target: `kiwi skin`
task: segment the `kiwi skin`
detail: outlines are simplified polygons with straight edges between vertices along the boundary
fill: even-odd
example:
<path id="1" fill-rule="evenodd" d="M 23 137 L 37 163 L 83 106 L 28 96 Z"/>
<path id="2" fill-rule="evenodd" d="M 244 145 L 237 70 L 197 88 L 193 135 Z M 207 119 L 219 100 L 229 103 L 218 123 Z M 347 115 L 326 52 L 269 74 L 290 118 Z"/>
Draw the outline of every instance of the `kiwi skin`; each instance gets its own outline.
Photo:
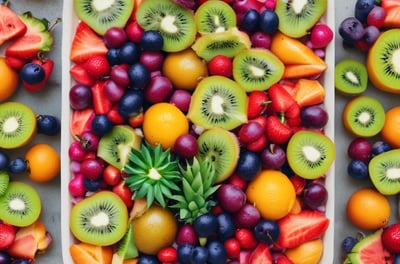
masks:
<path id="1" fill-rule="evenodd" d="M 344 59 L 335 65 L 335 89 L 345 95 L 359 95 L 364 92 L 367 88 L 368 80 L 368 76 L 366 66 L 358 61 L 353 59 Z"/>
<path id="2" fill-rule="evenodd" d="M 369 174 L 372 182 L 376 188 L 381 194 L 386 195 L 394 195 L 400 193 L 400 149 L 393 149 L 373 157 L 370 161 L 368 165 Z"/>

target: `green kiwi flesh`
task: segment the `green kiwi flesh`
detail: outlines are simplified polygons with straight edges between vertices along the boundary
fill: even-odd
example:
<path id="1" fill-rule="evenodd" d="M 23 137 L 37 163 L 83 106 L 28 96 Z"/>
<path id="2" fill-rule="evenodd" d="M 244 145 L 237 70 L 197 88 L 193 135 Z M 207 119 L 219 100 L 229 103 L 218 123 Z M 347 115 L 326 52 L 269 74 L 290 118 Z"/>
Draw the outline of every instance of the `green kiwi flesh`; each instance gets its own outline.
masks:
<path id="1" fill-rule="evenodd" d="M 376 99 L 372 97 L 368 96 L 358 96 L 347 103 L 343 112 L 343 118 L 346 129 L 353 134 L 357 136 L 364 137 L 371 137 L 377 135 L 382 129 L 384 125 L 385 119 L 385 111 L 383 105 Z"/>
<path id="2" fill-rule="evenodd" d="M 134 241 L 134 237 L 133 232 L 134 232 L 132 223 L 130 222 L 127 230 L 124 236 L 118 243 L 116 251 L 113 256 L 113 262 L 111 263 L 117 263 L 117 259 L 118 260 L 122 260 L 127 259 L 136 258 L 139 254 Z M 118 263 L 123 263 L 121 262 L 123 261 L 119 262 Z"/>
<path id="3" fill-rule="evenodd" d="M 277 0 L 275 11 L 278 16 L 279 20 L 279 30 L 283 33 L 291 37 L 295 38 L 299 38 L 305 36 L 315 23 L 319 21 L 320 17 L 323 15 L 327 8 L 327 0 L 290 0 L 292 1 L 284 0 Z"/>
<path id="4" fill-rule="evenodd" d="M 370 161 L 368 165 L 369 173 L 371 180 L 374 185 L 379 192 L 385 195 L 394 195 L 400 193 L 400 149 L 394 149 L 389 151 L 385 152 L 373 157 Z"/>
<path id="5" fill-rule="evenodd" d="M 233 129 L 246 122 L 247 122 L 247 98 L 245 90 L 235 82 L 228 78 L 220 76 L 209 76 L 200 81 L 193 93 L 187 116 L 194 124 L 207 129 L 215 127 L 220 127 L 229 130 Z"/>
<path id="6" fill-rule="evenodd" d="M 266 90 L 273 84 L 278 82 L 282 78 L 284 71 L 284 64 L 271 52 L 265 49 L 253 48 L 251 49 L 245 50 L 236 55 L 233 60 L 233 77 L 237 83 L 238 83 L 248 92 L 256 90 Z"/>
<path id="7" fill-rule="evenodd" d="M 167 52 L 175 52 L 183 50 L 190 46 L 195 39 L 197 33 L 193 13 L 172 1 L 166 0 L 146 0 L 141 3 L 136 13 L 136 18 L 140 26 L 145 30 L 154 30 L 159 31 L 163 38 L 163 50 Z"/>
<path id="8" fill-rule="evenodd" d="M 92 0 L 74 0 L 74 8 L 75 12 L 79 18 L 91 27 L 94 31 L 100 35 L 104 35 L 107 30 L 112 27 L 119 27 L 123 28 L 126 24 L 130 17 L 134 7 L 134 0 L 110 0 L 106 1 Z"/>
<path id="9" fill-rule="evenodd" d="M 251 42 L 249 37 L 246 33 L 239 30 L 235 27 L 233 27 L 225 31 L 221 32 L 210 33 L 199 37 L 192 46 L 192 48 L 196 53 L 200 57 L 207 61 L 209 61 L 217 55 L 223 55 L 227 57 L 232 58 L 240 52 L 251 47 Z"/>
<path id="10" fill-rule="evenodd" d="M 1 171 L 0 172 L 0 196 L 4 195 L 8 188 L 9 183 L 10 181 L 10 177 L 7 171 L 3 170 Z"/>
<path id="11" fill-rule="evenodd" d="M 335 74 L 334 78 L 335 86 L 336 90 L 346 95 L 358 95 L 364 92 L 367 88 L 368 80 L 368 76 L 366 66 L 358 61 L 353 59 L 344 59 L 335 65 Z"/>
<path id="12" fill-rule="evenodd" d="M 217 32 L 222 32 L 236 26 L 236 16 L 235 12 L 231 6 L 225 2 L 221 1 L 214 0 L 210 0 L 202 4 L 196 11 L 195 15 L 195 19 L 197 30 L 200 34 L 205 34 Z"/>
<path id="13" fill-rule="evenodd" d="M 41 211 L 42 206 L 40 197 L 38 193 L 34 188 L 27 184 L 22 182 L 16 181 L 11 181 L 8 186 L 6 191 L 0 198 L 0 219 L 5 222 L 13 225 L 18 227 L 22 227 L 27 226 L 32 224 L 39 218 Z"/>
<path id="14" fill-rule="evenodd" d="M 24 104 L 17 102 L 7 102 L 0 105 L 0 148 L 9 149 L 14 149 L 23 146 L 27 144 L 32 140 L 36 133 L 37 127 L 36 117 L 34 113 L 31 108 Z"/>
<path id="15" fill-rule="evenodd" d="M 140 147 L 142 138 L 133 128 L 127 125 L 118 125 L 113 127 L 111 131 L 102 137 L 99 142 L 98 148 L 97 155 L 110 164 L 121 170 L 122 170 L 128 160 L 128 156 L 132 148 L 139 149 Z"/>
<path id="16" fill-rule="evenodd" d="M 80 241 L 100 246 L 106 246 L 114 244 L 122 239 L 128 228 L 128 211 L 126 205 L 118 195 L 110 191 L 103 191 L 95 193 L 91 196 L 84 199 L 79 202 L 72 207 L 70 215 L 70 229 L 73 235 Z"/>
<path id="17" fill-rule="evenodd" d="M 306 179 L 315 179 L 324 175 L 332 165 L 335 158 L 335 147 L 332 140 L 324 134 L 312 131 L 299 131 L 290 138 L 287 148 L 287 158 L 289 165 L 294 172 L 299 176 Z"/>
<path id="18" fill-rule="evenodd" d="M 239 143 L 236 137 L 233 133 L 228 131 L 221 128 L 212 128 L 207 130 L 200 135 L 198 139 L 199 151 L 197 157 L 200 161 L 209 160 L 212 164 L 216 171 L 216 183 L 220 183 L 229 177 L 233 172 L 236 167 L 237 162 L 239 157 L 240 148 Z"/>

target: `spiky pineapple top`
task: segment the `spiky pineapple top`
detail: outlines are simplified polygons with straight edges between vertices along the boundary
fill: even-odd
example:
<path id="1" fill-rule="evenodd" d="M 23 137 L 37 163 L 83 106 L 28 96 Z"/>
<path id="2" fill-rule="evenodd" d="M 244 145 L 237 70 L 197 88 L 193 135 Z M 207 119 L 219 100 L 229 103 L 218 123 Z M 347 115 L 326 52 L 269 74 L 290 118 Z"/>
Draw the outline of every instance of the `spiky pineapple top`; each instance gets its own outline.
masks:
<path id="1" fill-rule="evenodd" d="M 179 218 L 186 223 L 192 223 L 198 216 L 208 212 L 216 203 L 215 201 L 211 199 L 212 194 L 219 188 L 219 185 L 215 185 L 216 175 L 215 170 L 211 163 L 206 160 L 200 163 L 195 157 L 191 164 L 188 160 L 185 167 L 178 165 L 182 176 L 181 181 L 182 181 L 182 185 L 178 192 L 170 197 L 177 202 L 169 207 L 179 210 Z"/>
<path id="2" fill-rule="evenodd" d="M 123 170 L 129 175 L 125 180 L 125 184 L 133 191 L 133 198 L 142 198 L 146 197 L 148 208 L 152 205 L 154 201 L 158 202 L 162 207 L 166 207 L 167 203 L 165 197 L 171 197 L 172 193 L 171 190 L 179 191 L 180 189 L 177 184 L 181 179 L 179 168 L 177 161 L 173 159 L 169 149 L 164 151 L 160 145 L 153 146 L 145 141 L 141 146 L 140 150 L 132 149 L 128 157 L 128 161 Z"/>

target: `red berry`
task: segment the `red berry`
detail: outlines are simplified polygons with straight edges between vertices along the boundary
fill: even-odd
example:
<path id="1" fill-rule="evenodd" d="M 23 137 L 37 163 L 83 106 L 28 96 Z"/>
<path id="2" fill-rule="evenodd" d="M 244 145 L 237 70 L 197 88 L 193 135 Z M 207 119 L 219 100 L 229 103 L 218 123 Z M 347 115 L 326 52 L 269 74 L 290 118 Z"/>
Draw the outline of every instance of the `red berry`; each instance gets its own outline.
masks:
<path id="1" fill-rule="evenodd" d="M 160 262 L 165 263 L 171 263 L 177 261 L 178 257 L 176 248 L 175 248 L 171 246 L 170 247 L 166 247 L 162 249 L 157 253 L 157 257 Z"/>
<path id="2" fill-rule="evenodd" d="M 7 248 L 14 242 L 16 234 L 16 232 L 15 228 L 11 225 L 3 223 L 0 223 L 0 250 L 6 249 Z"/>
<path id="3" fill-rule="evenodd" d="M 390 252 L 396 254 L 400 253 L 400 223 L 395 223 L 385 228 L 382 234 L 382 243 L 385 248 Z"/>
<path id="4" fill-rule="evenodd" d="M 86 69 L 89 75 L 93 77 L 94 78 L 99 79 L 109 74 L 111 69 L 110 65 L 106 57 L 104 56 L 93 56 L 88 59 L 85 64 Z"/>
<path id="5" fill-rule="evenodd" d="M 231 259 L 237 259 L 239 256 L 241 249 L 239 241 L 235 238 L 230 238 L 224 242 L 224 246 L 228 255 L 228 258 Z"/>
<path id="6" fill-rule="evenodd" d="M 327 46 L 332 40 L 334 35 L 333 32 L 328 25 L 320 23 L 321 24 L 317 24 L 312 28 L 310 36 L 310 40 L 312 44 L 313 48 L 323 48 Z"/>
<path id="7" fill-rule="evenodd" d="M 249 119 L 251 119 L 255 118 L 263 113 L 266 109 L 269 102 L 268 97 L 266 93 L 262 91 L 253 91 L 249 93 L 248 98 L 248 102 L 247 115 Z"/>
<path id="8" fill-rule="evenodd" d="M 387 15 L 387 13 L 385 9 L 380 6 L 375 5 L 372 10 L 368 13 L 367 20 L 367 25 L 374 26 L 378 28 L 381 28 L 384 24 L 385 19 Z"/>
<path id="9" fill-rule="evenodd" d="M 251 230 L 244 228 L 238 228 L 235 233 L 235 238 L 239 241 L 241 249 L 253 249 L 257 246 L 258 242 L 253 233 Z"/>
<path id="10" fill-rule="evenodd" d="M 223 55 L 217 55 L 210 60 L 208 64 L 208 69 L 210 74 L 213 75 L 218 75 L 227 77 L 231 77 L 232 75 L 232 60 L 229 58 Z"/>

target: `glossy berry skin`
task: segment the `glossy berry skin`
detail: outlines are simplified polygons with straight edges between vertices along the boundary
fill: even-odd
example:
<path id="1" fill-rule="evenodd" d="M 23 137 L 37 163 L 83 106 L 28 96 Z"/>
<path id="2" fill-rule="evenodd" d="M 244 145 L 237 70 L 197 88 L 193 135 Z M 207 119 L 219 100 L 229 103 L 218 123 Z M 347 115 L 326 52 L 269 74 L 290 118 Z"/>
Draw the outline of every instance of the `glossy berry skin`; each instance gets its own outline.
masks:
<path id="1" fill-rule="evenodd" d="M 257 208 L 253 205 L 249 203 L 246 203 L 241 209 L 234 214 L 234 219 L 237 227 L 242 228 L 244 228 L 253 229 L 258 222 L 260 220 L 261 216 Z"/>
<path id="2" fill-rule="evenodd" d="M 271 47 L 272 39 L 271 35 L 261 31 L 257 31 L 251 35 L 251 42 L 253 47 L 263 48 L 268 49 Z"/>
<path id="3" fill-rule="evenodd" d="M 275 33 L 278 29 L 279 23 L 279 18 L 275 12 L 275 11 L 267 9 L 261 13 L 259 23 L 259 27 L 262 32 L 269 34 L 271 34 Z"/>
<path id="4" fill-rule="evenodd" d="M 276 144 L 271 144 L 270 146 L 262 150 L 261 155 L 260 153 L 262 163 L 262 167 L 265 169 L 279 169 L 285 164 L 286 160 L 286 153 L 284 149 L 278 145 Z"/>
<path id="5" fill-rule="evenodd" d="M 224 210 L 225 211 L 230 213 L 234 213 L 238 211 L 245 205 L 246 201 L 246 195 L 243 190 L 239 188 L 239 187 L 232 184 L 222 184 L 218 190 L 217 191 L 217 200 L 219 204 Z"/>
<path id="6" fill-rule="evenodd" d="M 191 264 L 200 264 L 207 263 L 208 254 L 208 250 L 204 247 L 200 246 L 197 246 L 193 248 L 190 261 Z"/>
<path id="7" fill-rule="evenodd" d="M 165 263 L 165 262 L 170 263 L 174 262 L 178 260 L 177 251 L 177 250 L 175 247 L 171 246 L 170 247 L 166 247 L 162 249 L 157 253 L 157 257 L 160 262 Z"/>
<path id="8" fill-rule="evenodd" d="M 118 57 L 120 64 L 128 64 L 130 65 L 138 61 L 140 52 L 138 45 L 132 42 L 127 42 L 119 49 L 118 56 Z"/>
<path id="9" fill-rule="evenodd" d="M 102 183 L 100 180 L 91 180 L 85 177 L 83 177 L 83 184 L 86 191 L 91 192 L 95 192 L 101 189 Z"/>
<path id="10" fill-rule="evenodd" d="M 364 34 L 364 27 L 362 23 L 357 19 L 353 17 L 349 17 L 342 21 L 339 27 L 339 33 L 345 42 L 349 43 L 353 43 L 358 40 L 362 38 Z"/>
<path id="11" fill-rule="evenodd" d="M 366 20 L 367 25 L 372 25 L 380 29 L 384 24 L 385 19 L 387 14 L 386 10 L 380 6 L 375 5 L 373 8 L 369 13 L 367 17 L 367 22 Z"/>
<path id="12" fill-rule="evenodd" d="M 226 250 L 221 242 L 217 241 L 211 241 L 207 244 L 208 254 L 207 263 L 213 264 L 217 264 L 224 263 L 227 261 L 227 254 Z"/>
<path id="13" fill-rule="evenodd" d="M 265 243 L 270 244 L 274 243 L 278 238 L 280 233 L 279 224 L 278 226 L 277 222 L 271 220 L 261 219 L 256 225 L 254 228 L 254 234 L 257 240 L 258 240 Z"/>
<path id="14" fill-rule="evenodd" d="M 130 81 L 130 86 L 133 88 L 139 89 L 143 89 L 149 84 L 151 76 L 149 70 L 141 63 L 138 62 L 130 66 L 128 70 L 128 74 Z"/>
<path id="15" fill-rule="evenodd" d="M 199 237 L 208 237 L 216 233 L 218 226 L 218 221 L 216 217 L 211 213 L 206 213 L 204 214 L 199 216 L 194 220 L 193 225 L 194 228 L 196 232 Z"/>
<path id="16" fill-rule="evenodd" d="M 250 121 L 249 122 L 241 126 L 238 133 L 238 137 L 240 142 L 244 143 L 248 143 L 256 141 L 258 138 L 264 134 L 264 128 L 258 122 Z"/>
<path id="17" fill-rule="evenodd" d="M 45 72 L 42 66 L 36 63 L 28 63 L 24 65 L 20 71 L 20 77 L 22 81 L 32 85 L 37 84 L 44 80 L 45 76 Z"/>
<path id="18" fill-rule="evenodd" d="M 121 116 L 125 117 L 129 117 L 135 115 L 137 115 L 141 110 L 143 106 L 144 100 L 143 94 L 141 91 L 134 89 L 136 90 L 130 90 L 125 93 L 121 98 L 118 104 L 118 111 Z"/>
<path id="19" fill-rule="evenodd" d="M 138 260 L 137 264 L 161 264 L 160 260 L 159 262 L 156 256 L 150 255 L 141 255 Z"/>
<path id="20" fill-rule="evenodd" d="M 254 9 L 248 9 L 244 14 L 241 21 L 240 28 L 245 31 L 249 33 L 252 33 L 258 30 L 259 28 L 260 19 L 260 15 L 258 11 Z"/>
<path id="21" fill-rule="evenodd" d="M 381 33 L 379 29 L 375 26 L 371 25 L 372 26 L 367 26 L 365 29 L 365 33 L 363 37 L 363 41 L 364 40 L 366 44 L 371 45 L 375 42 L 380 35 Z"/>
<path id="22" fill-rule="evenodd" d="M 97 115 L 93 118 L 92 123 L 92 129 L 94 133 L 100 136 L 102 136 L 106 134 L 111 130 L 113 125 L 111 121 L 108 119 L 107 115 L 101 114 L 102 115 Z"/>
<path id="23" fill-rule="evenodd" d="M 127 41 L 127 37 L 126 33 L 124 29 L 119 27 L 112 27 L 108 29 L 103 36 L 104 40 L 105 43 L 108 48 L 119 48 Z"/>
<path id="24" fill-rule="evenodd" d="M 368 165 L 363 162 L 364 161 L 358 160 L 351 160 L 348 165 L 347 169 L 347 173 L 353 178 L 359 180 L 365 180 L 369 179 Z"/>
<path id="25" fill-rule="evenodd" d="M 164 41 L 163 42 L 163 38 L 159 32 L 155 30 L 148 30 L 143 33 L 140 40 L 140 45 L 143 50 L 152 51 L 159 51 L 162 49 Z"/>
<path id="26" fill-rule="evenodd" d="M 310 35 L 310 40 L 312 44 L 313 48 L 325 48 L 332 40 L 334 35 L 333 32 L 328 25 L 324 24 L 320 23 L 322 24 L 316 24 L 312 29 Z"/>
<path id="27" fill-rule="evenodd" d="M 119 64 L 121 63 L 120 58 L 120 54 L 119 56 L 120 50 L 121 49 L 113 48 L 109 48 L 106 54 L 107 61 L 109 62 L 110 66 L 120 65 Z"/>
<path id="28" fill-rule="evenodd" d="M 218 75 L 227 77 L 231 77 L 232 75 L 232 67 L 233 69 L 232 61 L 231 59 L 223 55 L 216 55 L 209 61 L 207 66 L 210 74 L 213 75 Z"/>
<path id="29" fill-rule="evenodd" d="M 80 84 L 74 84 L 76 85 L 72 86 L 69 92 L 69 97 L 70 107 L 74 110 L 81 110 L 90 107 L 92 103 L 92 92 L 90 88 L 88 86 Z"/>
<path id="30" fill-rule="evenodd" d="M 11 256 L 7 253 L 4 251 L 0 251 L 0 264 L 7 264 L 11 263 Z"/>
<path id="31" fill-rule="evenodd" d="M 355 159 L 360 160 L 367 164 L 368 164 L 369 161 L 372 155 L 372 146 L 368 139 L 359 137 L 360 138 L 356 138 L 351 141 L 348 147 L 348 155 L 351 159 Z"/>
<path id="32" fill-rule="evenodd" d="M 173 104 L 179 108 L 183 113 L 187 113 L 190 105 L 191 99 L 191 94 L 189 91 L 182 89 L 175 89 L 170 99 L 170 103 Z"/>
<path id="33" fill-rule="evenodd" d="M 328 120 L 328 114 L 326 110 L 320 105 L 313 105 L 309 106 L 306 106 L 301 108 L 300 115 L 302 123 L 305 127 L 312 128 L 320 129 L 324 127 L 327 124 Z"/>
<path id="34" fill-rule="evenodd" d="M 223 212 L 219 214 L 218 213 L 217 218 L 218 225 L 217 234 L 219 240 L 224 241 L 230 238 L 234 237 L 236 228 L 235 225 L 232 215 L 226 212 Z"/>
<path id="35" fill-rule="evenodd" d="M 258 154 L 255 152 L 250 151 L 246 150 L 241 150 L 239 157 L 238 163 L 236 169 L 236 173 L 240 175 L 240 177 L 241 177 L 248 181 L 252 180 L 258 173 L 261 169 L 262 163 L 261 165 L 261 160 Z"/>
<path id="36" fill-rule="evenodd" d="M 10 160 L 9 156 L 4 152 L 5 151 L 0 150 L 0 170 L 3 170 L 7 168 L 9 164 Z"/>
<path id="37" fill-rule="evenodd" d="M 184 264 L 190 264 L 191 262 L 192 253 L 194 248 L 194 246 L 190 244 L 185 244 L 178 245 L 177 251 L 178 255 L 178 259 L 179 263 Z"/>
<path id="38" fill-rule="evenodd" d="M 198 143 L 196 138 L 191 134 L 184 134 L 180 136 L 176 139 L 176 140 L 173 147 L 174 152 L 178 155 L 185 158 L 191 158 L 195 156 L 198 152 Z"/>
<path id="39" fill-rule="evenodd" d="M 372 154 L 375 155 L 375 156 L 390 150 L 393 148 L 387 142 L 383 141 L 376 141 L 372 146 Z"/>
<path id="40" fill-rule="evenodd" d="M 349 253 L 351 250 L 355 245 L 358 241 L 356 238 L 349 236 L 345 237 L 342 241 L 342 248 L 345 253 Z"/>
<path id="41" fill-rule="evenodd" d="M 85 62 L 85 66 L 86 70 L 90 76 L 96 79 L 99 79 L 109 75 L 111 68 L 110 64 L 108 61 L 106 56 L 92 56 Z"/>
<path id="42" fill-rule="evenodd" d="M 8 170 L 12 173 L 16 173 L 16 174 L 24 172 L 27 170 L 27 165 L 25 161 L 22 157 L 18 157 L 16 158 L 11 160 L 9 164 Z"/>
<path id="43" fill-rule="evenodd" d="M 60 120 L 56 117 L 51 115 L 40 115 L 38 116 L 37 117 L 37 132 L 45 135 L 52 136 L 56 135 L 60 132 L 61 126 Z"/>
<path id="44" fill-rule="evenodd" d="M 144 89 L 144 95 L 147 101 L 151 102 L 149 103 L 167 102 L 170 98 L 174 90 L 173 86 L 171 82 L 167 77 L 160 75 L 151 78 L 149 83 L 148 84 Z"/>
<path id="45" fill-rule="evenodd" d="M 359 21 L 363 23 L 366 22 L 368 14 L 372 10 L 375 5 L 375 0 L 357 0 L 355 7 L 355 16 Z"/>

